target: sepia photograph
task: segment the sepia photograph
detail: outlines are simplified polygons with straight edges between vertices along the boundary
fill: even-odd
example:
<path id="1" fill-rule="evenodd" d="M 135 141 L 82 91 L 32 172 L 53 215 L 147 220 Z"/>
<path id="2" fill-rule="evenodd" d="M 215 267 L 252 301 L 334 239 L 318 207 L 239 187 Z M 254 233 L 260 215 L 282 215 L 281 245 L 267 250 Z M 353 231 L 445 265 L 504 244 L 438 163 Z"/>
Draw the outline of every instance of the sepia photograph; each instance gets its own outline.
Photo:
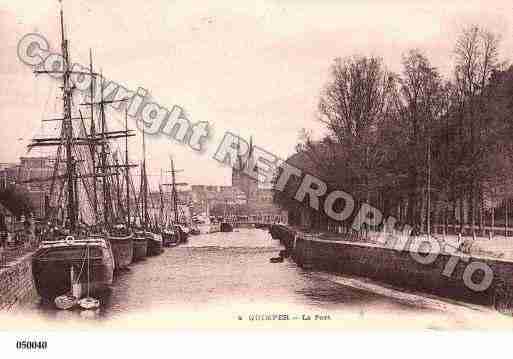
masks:
<path id="1" fill-rule="evenodd" d="M 42 352 L 77 340 L 73 352 L 101 350 L 76 338 L 50 340 L 42 334 L 84 331 L 108 341 L 109 335 L 183 330 L 298 331 L 293 341 L 300 344 L 301 333 L 509 331 L 513 329 L 513 12 L 510 0 L 264 0 L 252 1 L 0 0 L 0 335 L 14 335 L 5 340 L 13 353 Z M 130 352 L 130 337 L 115 340 Z"/>

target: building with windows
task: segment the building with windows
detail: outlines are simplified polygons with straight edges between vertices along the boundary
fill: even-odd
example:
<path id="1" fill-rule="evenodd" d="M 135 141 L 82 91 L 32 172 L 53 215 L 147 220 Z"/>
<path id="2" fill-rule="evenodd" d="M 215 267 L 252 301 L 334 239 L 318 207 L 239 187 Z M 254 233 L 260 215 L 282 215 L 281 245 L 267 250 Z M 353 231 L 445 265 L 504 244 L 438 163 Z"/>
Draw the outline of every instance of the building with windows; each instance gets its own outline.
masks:
<path id="1" fill-rule="evenodd" d="M 52 179 L 55 167 L 55 160 L 49 157 L 26 157 L 20 157 L 20 161 L 18 164 L 8 163 L 0 164 L 0 189 L 12 186 L 22 189 L 26 191 L 29 199 L 34 210 L 34 214 L 36 218 L 43 218 L 45 215 L 45 210 L 49 194 L 51 189 Z"/>
<path id="2" fill-rule="evenodd" d="M 212 208 L 226 208 L 228 211 L 236 209 L 238 215 L 266 217 L 287 217 L 286 211 L 284 211 L 273 202 L 273 192 L 271 188 L 264 188 L 260 186 L 258 181 L 249 176 L 243 172 L 232 168 L 231 186 L 222 186 L 192 185 L 190 190 L 191 196 L 191 201 L 194 213 L 209 213 Z"/>

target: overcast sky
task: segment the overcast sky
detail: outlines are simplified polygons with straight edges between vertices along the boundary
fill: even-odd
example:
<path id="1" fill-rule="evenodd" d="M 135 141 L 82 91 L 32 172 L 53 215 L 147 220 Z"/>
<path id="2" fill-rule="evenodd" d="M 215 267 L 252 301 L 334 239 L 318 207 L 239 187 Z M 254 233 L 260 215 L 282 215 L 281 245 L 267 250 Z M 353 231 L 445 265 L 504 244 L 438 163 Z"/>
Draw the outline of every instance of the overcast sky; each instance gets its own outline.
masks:
<path id="1" fill-rule="evenodd" d="M 207 144 L 208 152 L 201 155 L 167 138 L 147 136 L 150 173 L 157 175 L 168 163 L 168 156 L 173 153 L 179 168 L 185 169 L 180 179 L 193 184 L 230 184 L 230 170 L 217 164 L 212 157 L 225 131 L 230 130 L 246 137 L 253 136 L 256 144 L 282 157 L 292 154 L 301 128 L 308 128 L 319 134 L 322 128 L 315 120 L 316 105 L 323 85 L 328 80 L 328 69 L 334 58 L 356 54 L 381 56 L 392 71 L 400 71 L 401 54 L 412 48 L 423 50 L 435 66 L 448 76 L 453 62 L 452 52 L 458 32 L 469 23 L 479 24 L 502 34 L 501 54 L 504 59 L 513 58 L 513 14 L 511 1 L 385 1 L 307 1 L 303 0 L 261 1 L 256 5 L 249 1 L 218 1 L 207 6 L 205 1 L 148 0 L 133 2 L 114 0 L 64 1 L 65 20 L 73 61 L 87 64 L 89 47 L 93 49 L 95 63 L 105 76 L 132 89 L 147 88 L 158 103 L 171 109 L 172 105 L 180 105 L 186 110 L 192 122 L 207 121 L 214 126 L 214 136 Z M 10 162 L 25 154 L 28 141 L 32 136 L 41 132 L 41 119 L 58 115 L 60 110 L 57 83 L 41 75 L 36 78 L 29 68 L 17 59 L 16 48 L 19 39 L 28 32 L 38 32 L 44 35 L 55 49 L 59 47 L 58 18 L 59 4 L 57 0 L 11 1 L 0 0 L 0 140 L 0 162 Z M 130 143 L 134 159 L 140 158 L 140 136 Z"/>

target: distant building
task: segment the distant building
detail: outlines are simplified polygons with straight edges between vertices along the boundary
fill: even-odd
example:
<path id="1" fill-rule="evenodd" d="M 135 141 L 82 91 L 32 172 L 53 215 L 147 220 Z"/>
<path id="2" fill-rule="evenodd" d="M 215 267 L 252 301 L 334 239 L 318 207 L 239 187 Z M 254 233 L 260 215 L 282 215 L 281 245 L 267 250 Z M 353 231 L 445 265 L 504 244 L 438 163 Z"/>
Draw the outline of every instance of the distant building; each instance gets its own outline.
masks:
<path id="1" fill-rule="evenodd" d="M 262 188 L 259 184 L 258 180 L 251 177 L 244 172 L 232 168 L 232 186 L 241 190 L 247 195 L 248 215 L 254 215 L 262 217 L 271 216 L 275 217 L 278 216 L 286 217 L 286 211 L 285 211 L 273 202 L 273 190 L 270 188 Z"/>
<path id="2" fill-rule="evenodd" d="M 9 186 L 15 186 L 26 190 L 35 213 L 34 214 L 36 218 L 43 218 L 45 215 L 45 209 L 48 203 L 48 196 L 50 193 L 55 164 L 55 160 L 49 157 L 31 157 L 25 156 L 20 158 L 19 164 L 0 164 L 0 188 L 5 188 Z"/>
<path id="3" fill-rule="evenodd" d="M 244 213 L 236 213 L 240 215 L 257 216 L 263 218 L 267 216 L 275 218 L 279 216 L 282 218 L 287 218 L 286 212 L 273 203 L 273 192 L 271 188 L 259 188 L 259 182 L 243 172 L 232 168 L 232 186 L 226 186 L 192 185 L 190 191 L 191 201 L 194 213 L 210 213 L 209 209 L 216 207 L 235 208 L 244 208 Z"/>
<path id="4" fill-rule="evenodd" d="M 242 171 L 237 170 L 232 167 L 232 187 L 238 188 L 240 190 L 245 194 L 248 201 L 250 201 L 256 198 L 258 190 L 258 181 L 252 178 L 248 175 Z"/>

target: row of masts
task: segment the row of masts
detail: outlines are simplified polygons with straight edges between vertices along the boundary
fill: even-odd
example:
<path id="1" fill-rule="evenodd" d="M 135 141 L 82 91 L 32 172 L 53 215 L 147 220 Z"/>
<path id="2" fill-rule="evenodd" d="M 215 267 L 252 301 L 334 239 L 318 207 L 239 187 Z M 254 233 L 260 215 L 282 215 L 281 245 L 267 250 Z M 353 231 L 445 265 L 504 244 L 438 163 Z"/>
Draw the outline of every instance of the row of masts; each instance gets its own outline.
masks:
<path id="1" fill-rule="evenodd" d="M 29 148 L 38 147 L 57 146 L 57 159 L 52 178 L 51 195 L 53 194 L 56 180 L 62 180 L 62 188 L 65 192 L 67 225 L 70 230 L 76 230 L 79 222 L 79 178 L 86 188 L 86 179 L 90 178 L 91 191 L 87 193 L 92 204 L 93 216 L 96 223 L 102 223 L 108 228 L 122 217 L 128 226 L 132 225 L 131 202 L 131 191 L 134 198 L 134 204 L 142 206 L 137 214 L 143 227 L 147 227 L 151 221 L 148 209 L 148 184 L 146 164 L 146 147 L 144 131 L 142 131 L 143 149 L 143 158 L 141 166 L 141 175 L 139 201 L 137 198 L 130 174 L 130 168 L 137 166 L 129 163 L 128 144 L 128 137 L 136 136 L 133 130 L 128 130 L 128 115 L 125 109 L 124 130 L 116 131 L 108 131 L 106 121 L 105 104 L 129 100 L 125 99 L 106 101 L 103 96 L 103 76 L 93 71 L 92 51 L 89 55 L 89 72 L 71 71 L 69 63 L 68 41 L 65 36 L 64 29 L 63 13 L 62 8 L 60 12 L 61 44 L 63 59 L 62 69 L 49 71 L 36 71 L 36 73 L 62 73 L 63 109 L 63 117 L 58 119 L 51 119 L 51 121 L 61 121 L 61 132 L 60 137 L 50 138 L 34 138 Z M 73 87 L 70 80 L 71 74 L 77 74 L 90 76 L 90 87 L 89 91 L 90 101 L 80 104 L 89 108 L 90 117 L 89 130 L 87 131 L 81 111 L 79 109 L 79 117 L 72 117 Z M 84 147 L 89 149 L 89 156 L 91 173 L 77 173 L 80 161 L 77 157 L 77 151 Z M 110 156 L 109 140 L 124 138 L 124 163 L 120 163 L 116 153 Z M 171 161 L 172 185 L 172 197 L 175 215 L 175 222 L 178 222 L 178 210 L 174 163 Z M 58 170 L 63 147 L 65 151 L 65 174 L 61 175 Z M 100 99 L 95 103 L 95 82 L 99 79 L 101 83 Z M 79 135 L 75 135 L 73 120 L 81 120 L 82 127 Z M 124 175 L 125 198 L 123 206 L 122 193 L 122 184 L 120 178 L 120 170 Z M 97 179 L 101 179 L 101 193 L 102 201 L 99 200 L 98 185 Z M 99 111 L 98 119 L 94 119 L 97 106 Z M 163 212 L 163 199 L 161 195 L 161 208 Z M 114 203 L 116 208 L 116 216 L 114 209 Z"/>

